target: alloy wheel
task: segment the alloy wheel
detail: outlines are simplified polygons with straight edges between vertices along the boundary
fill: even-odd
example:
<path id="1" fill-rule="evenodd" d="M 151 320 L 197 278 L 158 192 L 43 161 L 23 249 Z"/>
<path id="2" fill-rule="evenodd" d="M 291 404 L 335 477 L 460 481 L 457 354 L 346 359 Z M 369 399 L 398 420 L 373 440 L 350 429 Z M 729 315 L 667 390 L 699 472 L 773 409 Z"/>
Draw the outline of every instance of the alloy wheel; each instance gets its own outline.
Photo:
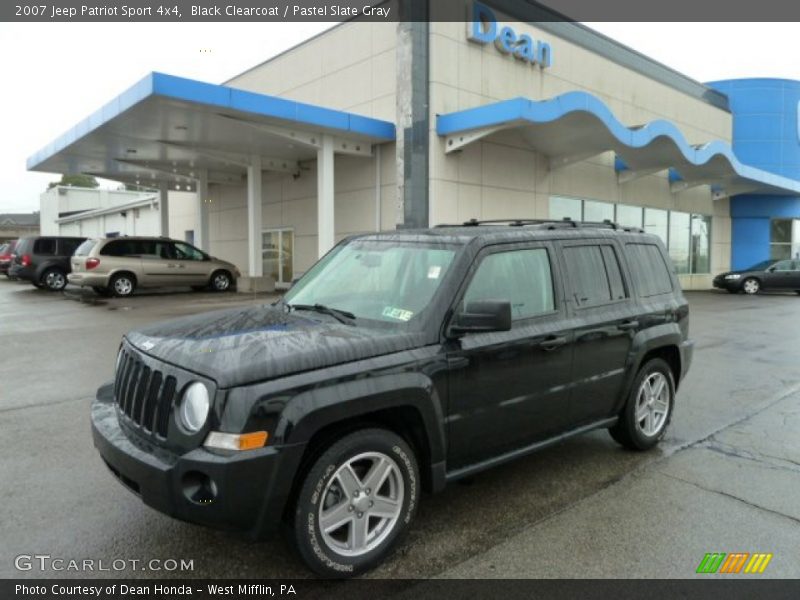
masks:
<path id="1" fill-rule="evenodd" d="M 63 289 L 66 284 L 66 280 L 64 274 L 58 271 L 49 271 L 45 277 L 45 284 L 48 288 L 48 289 L 57 291 Z"/>
<path id="2" fill-rule="evenodd" d="M 635 418 L 636 426 L 645 436 L 652 437 L 660 433 L 667 421 L 670 404 L 670 386 L 665 375 L 660 372 L 653 372 L 643 380 L 637 395 Z"/>
<path id="3" fill-rule="evenodd" d="M 224 291 L 228 289 L 230 285 L 230 279 L 227 274 L 223 273 L 218 273 L 213 277 L 212 284 L 215 290 L 220 291 Z"/>
<path id="4" fill-rule="evenodd" d="M 318 523 L 322 538 L 330 550 L 342 556 L 359 556 L 367 553 L 379 546 L 393 530 L 400 516 L 405 493 L 403 478 L 397 463 L 388 455 L 378 452 L 366 452 L 358 455 L 348 460 L 338 468 L 323 492 L 318 513 Z"/>
<path id="5" fill-rule="evenodd" d="M 131 294 L 133 289 L 133 285 L 130 279 L 123 277 L 119 277 L 114 282 L 114 289 L 115 293 L 121 296 L 126 296 Z"/>

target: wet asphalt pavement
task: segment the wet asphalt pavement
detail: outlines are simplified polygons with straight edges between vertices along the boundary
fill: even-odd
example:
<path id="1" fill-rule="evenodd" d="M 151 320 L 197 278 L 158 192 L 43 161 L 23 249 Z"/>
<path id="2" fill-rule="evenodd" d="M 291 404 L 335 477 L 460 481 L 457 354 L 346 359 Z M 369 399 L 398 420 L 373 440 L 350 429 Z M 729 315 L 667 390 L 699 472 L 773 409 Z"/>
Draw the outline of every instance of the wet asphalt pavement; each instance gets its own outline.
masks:
<path id="1" fill-rule="evenodd" d="M 423 500 L 411 532 L 399 551 L 369 577 L 691 577 L 705 552 L 773 552 L 773 558 L 764 576 L 800 577 L 800 361 L 800 297 L 790 293 L 750 297 L 711 293 L 689 293 L 692 337 L 697 341 L 694 363 L 678 394 L 676 413 L 663 444 L 654 451 L 642 454 L 624 451 L 600 430 L 496 469 Z M 96 388 L 110 379 L 120 336 L 128 330 L 153 321 L 230 306 L 261 302 L 265 299 L 233 294 L 179 293 L 143 295 L 129 299 L 99 299 L 90 294 L 52 294 L 2 278 L 0 282 L 0 474 L 0 577 L 81 576 L 70 572 L 16 571 L 13 558 L 21 554 L 43 554 L 70 559 L 115 560 L 192 559 L 193 572 L 122 570 L 84 576 L 255 578 L 309 577 L 307 572 L 281 539 L 252 544 L 235 536 L 172 520 L 145 506 L 110 475 L 93 448 L 87 411 Z"/>

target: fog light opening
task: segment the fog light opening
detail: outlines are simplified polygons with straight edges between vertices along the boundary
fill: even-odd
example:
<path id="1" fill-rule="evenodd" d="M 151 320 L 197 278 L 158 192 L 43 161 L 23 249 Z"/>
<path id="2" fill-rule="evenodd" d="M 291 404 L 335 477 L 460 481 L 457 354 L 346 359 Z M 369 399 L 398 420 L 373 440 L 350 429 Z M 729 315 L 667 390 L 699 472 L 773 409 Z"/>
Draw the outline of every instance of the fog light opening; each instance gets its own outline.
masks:
<path id="1" fill-rule="evenodd" d="M 213 503 L 217 495 L 217 487 L 214 481 L 210 477 L 203 473 L 196 471 L 188 471 L 182 477 L 182 485 L 184 496 L 191 502 L 198 505 L 207 505 Z"/>

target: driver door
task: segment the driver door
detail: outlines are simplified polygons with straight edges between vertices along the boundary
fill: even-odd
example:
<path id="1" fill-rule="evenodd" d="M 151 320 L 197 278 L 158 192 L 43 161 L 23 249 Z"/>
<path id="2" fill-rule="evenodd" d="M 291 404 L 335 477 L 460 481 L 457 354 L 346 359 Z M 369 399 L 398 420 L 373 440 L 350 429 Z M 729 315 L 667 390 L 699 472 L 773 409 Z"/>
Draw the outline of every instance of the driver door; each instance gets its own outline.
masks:
<path id="1" fill-rule="evenodd" d="M 468 283 L 454 309 L 456 315 L 470 301 L 485 299 L 508 300 L 512 305 L 512 326 L 510 331 L 473 333 L 446 342 L 449 387 L 448 426 L 448 469 L 474 464 L 552 436 L 568 426 L 569 404 L 569 383 L 573 351 L 573 335 L 566 326 L 561 281 L 554 266 L 553 249 L 550 243 L 500 245 L 479 256 L 468 277 Z"/>
<path id="2" fill-rule="evenodd" d="M 172 242 L 170 244 L 173 248 L 171 253 L 175 256 L 175 275 L 180 278 L 180 283 L 187 285 L 203 285 L 208 283 L 211 273 L 209 273 L 209 264 L 205 259 L 205 255 L 200 251 L 187 243 L 181 242 Z"/>

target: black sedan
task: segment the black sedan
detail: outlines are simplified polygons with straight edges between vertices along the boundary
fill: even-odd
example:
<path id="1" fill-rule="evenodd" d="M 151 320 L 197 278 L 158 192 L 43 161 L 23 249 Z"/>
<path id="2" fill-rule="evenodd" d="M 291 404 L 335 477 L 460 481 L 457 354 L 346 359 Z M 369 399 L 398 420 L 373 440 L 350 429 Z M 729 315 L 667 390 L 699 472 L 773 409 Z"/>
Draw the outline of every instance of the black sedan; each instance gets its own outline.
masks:
<path id="1" fill-rule="evenodd" d="M 762 290 L 793 290 L 800 295 L 800 260 L 787 260 L 767 260 L 754 265 L 748 269 L 723 273 L 715 277 L 713 281 L 714 287 L 724 289 L 731 293 L 737 293 L 741 291 L 747 294 L 756 294 Z"/>

